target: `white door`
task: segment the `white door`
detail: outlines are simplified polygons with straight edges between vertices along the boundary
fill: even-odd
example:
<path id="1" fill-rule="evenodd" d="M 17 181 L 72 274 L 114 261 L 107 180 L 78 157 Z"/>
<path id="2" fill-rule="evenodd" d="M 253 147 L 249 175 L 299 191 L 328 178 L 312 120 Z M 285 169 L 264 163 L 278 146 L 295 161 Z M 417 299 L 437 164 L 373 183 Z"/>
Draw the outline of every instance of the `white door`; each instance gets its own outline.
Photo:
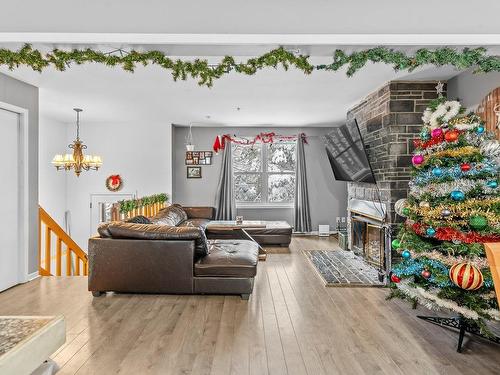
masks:
<path id="1" fill-rule="evenodd" d="M 0 170 L 0 196 L 2 200 L 2 213 L 0 216 L 0 291 L 7 289 L 19 283 L 20 233 L 22 227 L 20 221 L 20 205 L 19 146 L 20 123 L 18 114 L 5 110 L 0 109 L 0 160 L 4 161 Z"/>
<path id="2" fill-rule="evenodd" d="M 90 230 L 90 236 L 94 236 L 97 232 L 97 228 L 100 224 L 104 222 L 111 221 L 111 208 L 113 204 L 119 201 L 132 199 L 137 195 L 130 193 L 110 193 L 106 194 L 91 194 L 90 211 L 91 209 L 90 219 L 91 217 Z"/>

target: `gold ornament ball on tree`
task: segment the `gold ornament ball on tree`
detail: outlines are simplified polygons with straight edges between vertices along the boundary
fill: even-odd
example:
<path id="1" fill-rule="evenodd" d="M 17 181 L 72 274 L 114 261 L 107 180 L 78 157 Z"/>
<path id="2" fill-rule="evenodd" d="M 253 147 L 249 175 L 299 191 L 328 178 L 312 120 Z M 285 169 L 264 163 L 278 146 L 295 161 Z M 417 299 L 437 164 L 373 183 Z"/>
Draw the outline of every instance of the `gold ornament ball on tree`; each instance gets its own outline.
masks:
<path id="1" fill-rule="evenodd" d="M 452 282 L 459 287 L 463 289 L 473 291 L 478 289 L 482 287 L 484 279 L 482 274 L 480 270 L 475 266 L 469 263 L 462 262 L 456 264 L 451 267 L 449 272 L 449 276 Z"/>
<path id="2" fill-rule="evenodd" d="M 478 215 L 473 215 L 475 216 L 471 216 L 469 220 L 469 224 L 473 229 L 477 230 L 481 230 L 485 229 L 488 225 L 488 221 L 487 220 L 484 216 Z"/>
<path id="3" fill-rule="evenodd" d="M 428 208 L 430 207 L 430 203 L 426 201 L 422 201 L 419 203 L 419 207 L 424 208 Z"/>

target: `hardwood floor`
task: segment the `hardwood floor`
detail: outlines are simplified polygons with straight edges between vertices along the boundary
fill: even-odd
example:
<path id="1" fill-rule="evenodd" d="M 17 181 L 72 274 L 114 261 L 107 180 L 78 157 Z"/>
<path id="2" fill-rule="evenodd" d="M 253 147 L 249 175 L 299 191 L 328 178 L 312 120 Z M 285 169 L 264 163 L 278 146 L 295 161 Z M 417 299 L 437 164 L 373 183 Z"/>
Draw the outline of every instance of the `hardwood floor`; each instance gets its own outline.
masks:
<path id="1" fill-rule="evenodd" d="M 248 302 L 236 296 L 114 295 L 93 299 L 86 289 L 86 277 L 60 278 L 42 278 L 0 293 L 0 315 L 64 315 L 67 323 L 67 344 L 52 356 L 62 369 L 58 374 L 255 374 L 406 374 L 500 374 L 500 346 L 466 338 L 464 354 L 455 353 L 456 333 L 421 321 L 414 316 L 418 313 L 400 301 L 386 301 L 387 290 L 379 288 L 325 288 L 299 250 L 334 249 L 336 241 L 314 237 L 294 237 L 289 254 L 269 254 L 266 262 L 260 262 L 254 292 Z"/>

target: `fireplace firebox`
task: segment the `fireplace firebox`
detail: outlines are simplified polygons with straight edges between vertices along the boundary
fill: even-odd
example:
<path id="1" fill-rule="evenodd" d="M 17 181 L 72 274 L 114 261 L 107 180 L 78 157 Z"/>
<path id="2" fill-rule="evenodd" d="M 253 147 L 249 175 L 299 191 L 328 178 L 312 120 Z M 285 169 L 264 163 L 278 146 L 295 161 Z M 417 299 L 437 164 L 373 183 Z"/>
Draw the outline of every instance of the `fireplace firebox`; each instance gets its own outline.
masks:
<path id="1" fill-rule="evenodd" d="M 366 262 L 376 268 L 379 272 L 379 277 L 381 281 L 386 278 L 387 272 L 390 268 L 390 234 L 385 224 L 385 207 L 382 203 L 354 199 L 350 199 L 348 208 L 349 212 L 350 238 L 350 249 L 356 254 L 364 258 Z"/>

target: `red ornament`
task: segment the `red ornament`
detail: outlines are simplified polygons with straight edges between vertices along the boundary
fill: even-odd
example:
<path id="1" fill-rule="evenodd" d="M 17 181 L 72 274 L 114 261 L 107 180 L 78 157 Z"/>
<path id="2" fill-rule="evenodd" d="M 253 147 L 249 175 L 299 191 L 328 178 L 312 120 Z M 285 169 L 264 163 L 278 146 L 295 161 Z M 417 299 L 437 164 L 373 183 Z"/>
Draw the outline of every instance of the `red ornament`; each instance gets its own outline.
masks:
<path id="1" fill-rule="evenodd" d="M 466 172 L 470 170 L 471 169 L 471 165 L 467 163 L 462 163 L 460 167 L 462 172 Z"/>
<path id="2" fill-rule="evenodd" d="M 421 274 L 423 278 L 428 279 L 431 277 L 431 272 L 428 270 L 423 270 Z"/>
<path id="3" fill-rule="evenodd" d="M 459 287 L 466 290 L 476 290 L 480 288 L 483 284 L 484 279 L 482 274 L 480 270 L 475 266 L 469 263 L 457 263 L 450 268 L 449 275 L 450 279 Z"/>
<path id="4" fill-rule="evenodd" d="M 458 131 L 454 130 L 450 130 L 445 133 L 445 140 L 448 142 L 454 142 L 458 139 L 459 133 Z"/>
<path id="5" fill-rule="evenodd" d="M 397 283 L 399 283 L 401 280 L 402 279 L 394 274 L 392 274 L 390 278 L 392 282 Z"/>
<path id="6" fill-rule="evenodd" d="M 119 191 L 122 187 L 123 185 L 123 181 L 120 175 L 110 175 L 106 180 L 106 185 L 107 189 L 113 192 Z"/>

